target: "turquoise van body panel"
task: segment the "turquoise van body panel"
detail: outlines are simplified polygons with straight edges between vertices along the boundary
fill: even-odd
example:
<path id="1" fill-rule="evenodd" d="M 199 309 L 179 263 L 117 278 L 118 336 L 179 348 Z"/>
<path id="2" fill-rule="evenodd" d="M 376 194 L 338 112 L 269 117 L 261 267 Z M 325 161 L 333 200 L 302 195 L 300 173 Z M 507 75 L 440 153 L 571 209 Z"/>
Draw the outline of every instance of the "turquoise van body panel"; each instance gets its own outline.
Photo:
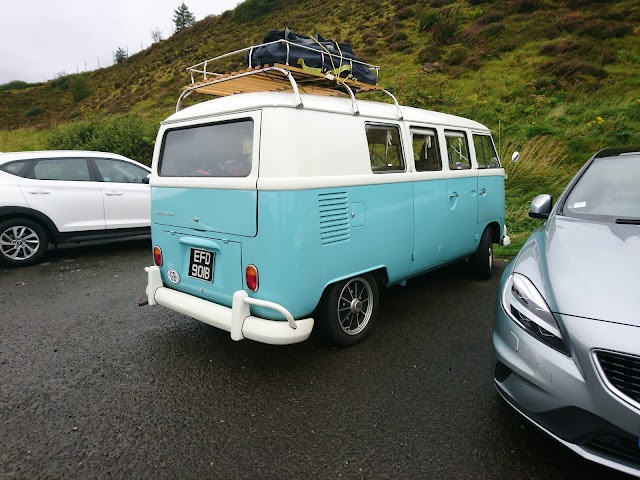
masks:
<path id="1" fill-rule="evenodd" d="M 433 269 L 451 259 L 467 256 L 475 251 L 480 235 L 488 222 L 478 222 L 477 176 L 344 187 L 278 191 L 258 191 L 152 187 L 153 215 L 152 234 L 155 244 L 162 248 L 165 263 L 160 270 L 164 284 L 174 289 L 230 307 L 234 291 L 246 289 L 252 297 L 277 303 L 289 310 L 296 319 L 312 314 L 326 286 L 361 273 L 382 269 L 386 272 L 389 284 L 399 283 L 419 273 Z M 188 276 L 190 248 L 204 249 L 215 254 L 213 281 L 209 282 Z M 250 293 L 244 279 L 245 267 L 254 264 L 259 271 L 259 289 Z M 252 315 L 282 321 L 282 315 L 270 309 L 251 306 Z M 483 184 L 498 189 L 502 177 L 483 177 Z M 500 206 L 495 197 L 490 195 L 484 208 L 495 212 Z M 170 268 L 178 272 L 181 281 L 172 284 L 166 274 Z"/>
<path id="2" fill-rule="evenodd" d="M 478 228 L 478 205 L 477 184 L 478 180 L 476 176 L 470 177 L 448 178 L 447 183 L 449 208 L 446 232 L 446 255 L 448 261 L 467 256 L 476 250 L 479 241 Z"/>
<path id="3" fill-rule="evenodd" d="M 414 202 L 415 220 L 414 257 L 413 272 L 418 272 L 430 269 L 446 261 L 446 235 L 449 213 L 447 179 L 430 179 L 425 181 L 414 180 Z"/>
<path id="4" fill-rule="evenodd" d="M 478 222 L 482 223 L 497 219 L 503 221 L 504 219 L 495 214 L 505 212 L 505 196 L 504 177 L 501 175 L 493 175 L 491 176 L 478 176 Z"/>
<path id="5" fill-rule="evenodd" d="M 246 288 L 243 269 L 253 263 L 259 271 L 259 291 L 248 293 L 253 297 L 278 303 L 288 309 L 295 318 L 303 318 L 315 309 L 326 286 L 338 280 L 381 268 L 385 269 L 390 283 L 400 282 L 413 274 L 413 241 L 415 237 L 412 182 L 336 188 L 284 191 L 258 191 L 258 235 L 254 237 L 159 224 L 156 216 L 151 230 L 154 243 L 162 248 L 165 263 L 160 269 L 164 285 L 230 307 L 234 291 Z M 163 209 L 163 199 L 172 202 L 162 211 L 175 211 L 176 217 L 159 216 L 162 222 L 178 217 L 190 225 L 195 225 L 190 219 L 202 200 L 198 189 L 171 189 L 169 196 L 154 187 L 154 210 Z M 190 252 L 191 247 L 204 249 L 215 254 L 213 279 L 211 283 L 188 276 Z M 252 306 L 252 314 L 265 318 L 284 319 L 273 310 Z M 220 209 L 233 210 L 240 216 L 244 212 L 229 201 L 222 201 Z M 169 268 L 179 272 L 180 281 L 175 284 L 170 282 L 167 275 Z M 180 217 L 176 208 L 178 197 L 183 209 Z M 216 191 L 223 196 L 238 191 Z"/>
<path id="6" fill-rule="evenodd" d="M 255 236 L 257 232 L 257 190 L 242 190 L 198 188 L 151 187 L 151 200 L 153 207 L 151 213 L 153 222 L 166 225 L 190 228 L 200 231 L 216 232 L 222 234 L 226 233 L 243 236 Z"/>
<path id="7" fill-rule="evenodd" d="M 279 303 L 289 310 L 296 319 L 311 313 L 317 305 L 326 286 L 336 281 L 381 268 L 386 268 L 391 283 L 402 280 L 412 271 L 413 207 L 411 200 L 412 184 L 408 182 L 377 185 L 289 191 L 259 191 L 259 226 L 256 241 L 243 242 L 243 263 L 256 265 L 259 272 L 259 290 L 249 294 L 254 297 Z M 251 307 L 252 314 L 267 318 L 280 318 L 274 311 Z"/>
<path id="8" fill-rule="evenodd" d="M 164 263 L 160 269 L 163 284 L 181 292 L 186 293 L 224 305 L 231 306 L 233 292 L 243 288 L 242 246 L 240 242 L 230 240 L 211 233 L 205 233 L 177 227 L 169 227 L 157 224 L 152 224 L 151 229 L 154 245 L 161 246 Z M 191 248 L 195 248 L 205 250 L 214 254 L 214 270 L 213 277 L 211 282 L 195 278 L 189 276 L 189 263 Z M 174 284 L 166 274 L 170 270 L 175 270 L 179 275 L 180 281 Z"/>

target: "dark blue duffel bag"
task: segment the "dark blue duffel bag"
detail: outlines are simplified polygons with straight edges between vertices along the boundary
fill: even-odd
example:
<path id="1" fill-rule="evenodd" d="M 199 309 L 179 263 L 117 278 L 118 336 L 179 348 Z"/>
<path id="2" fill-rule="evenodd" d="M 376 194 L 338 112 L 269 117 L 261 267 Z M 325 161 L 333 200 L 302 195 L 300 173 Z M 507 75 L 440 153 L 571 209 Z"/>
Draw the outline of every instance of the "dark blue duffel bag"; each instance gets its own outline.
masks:
<path id="1" fill-rule="evenodd" d="M 349 78 L 373 85 L 377 84 L 377 74 L 356 57 L 348 43 L 339 43 L 324 39 L 317 33 L 315 38 L 296 34 L 287 29 L 280 31 L 271 31 L 264 38 L 265 45 L 256 46 L 247 53 L 247 62 L 249 67 L 278 64 L 287 64 L 314 73 L 329 73 L 342 78 Z M 273 43 L 285 39 L 289 44 L 283 42 Z"/>

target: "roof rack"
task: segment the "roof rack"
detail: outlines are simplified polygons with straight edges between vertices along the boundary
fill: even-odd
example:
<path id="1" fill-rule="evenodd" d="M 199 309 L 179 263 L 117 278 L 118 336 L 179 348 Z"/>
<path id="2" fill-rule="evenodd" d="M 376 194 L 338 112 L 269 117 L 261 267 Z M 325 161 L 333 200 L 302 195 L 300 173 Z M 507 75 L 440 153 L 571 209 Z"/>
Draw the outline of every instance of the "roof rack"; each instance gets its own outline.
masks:
<path id="1" fill-rule="evenodd" d="M 347 79 L 316 69 L 303 69 L 289 65 L 288 55 L 291 42 L 283 40 L 256 45 L 215 57 L 201 62 L 186 69 L 190 74 L 191 83 L 185 87 L 178 100 L 175 112 L 181 111 L 183 100 L 194 92 L 219 96 L 225 96 L 242 93 L 270 91 L 293 91 L 297 108 L 304 108 L 300 92 L 328 96 L 347 96 L 351 98 L 354 115 L 359 115 L 359 109 L 355 97 L 356 93 L 377 91 L 385 93 L 391 97 L 397 108 L 398 118 L 402 120 L 402 113 L 396 98 L 382 86 L 370 84 L 351 79 Z M 261 46 L 270 45 L 276 43 L 285 43 L 287 50 L 286 64 L 250 66 L 246 69 L 226 74 L 217 73 L 209 70 L 210 64 L 231 56 L 249 52 L 249 59 L 253 49 Z M 380 67 L 349 58 L 348 62 L 361 64 L 379 73 Z M 330 53 L 322 53 L 344 63 L 345 59 Z M 308 47 L 295 44 L 296 47 L 317 51 Z"/>

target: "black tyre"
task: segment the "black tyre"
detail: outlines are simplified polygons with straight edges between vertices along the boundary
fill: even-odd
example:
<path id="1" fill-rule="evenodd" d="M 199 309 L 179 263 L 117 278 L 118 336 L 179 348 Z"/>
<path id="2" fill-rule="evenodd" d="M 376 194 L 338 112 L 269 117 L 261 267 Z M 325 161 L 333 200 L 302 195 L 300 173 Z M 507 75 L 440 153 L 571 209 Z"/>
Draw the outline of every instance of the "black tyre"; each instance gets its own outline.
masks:
<path id="1" fill-rule="evenodd" d="M 319 311 L 320 315 L 320 325 L 328 339 L 332 343 L 339 346 L 349 346 L 357 343 L 364 339 L 371 330 L 377 317 L 379 298 L 378 286 L 372 274 L 364 274 L 337 283 L 330 286 L 323 296 L 322 303 Z"/>
<path id="2" fill-rule="evenodd" d="M 0 223 L 0 263 L 11 266 L 23 266 L 32 265 L 41 261 L 45 254 L 48 246 L 48 241 L 46 232 L 38 223 L 27 219 L 17 218 L 4 221 Z"/>
<path id="3" fill-rule="evenodd" d="M 469 259 L 469 264 L 471 269 L 471 273 L 475 278 L 486 279 L 491 278 L 493 267 L 493 251 L 491 233 L 489 228 L 486 228 L 480 240 L 480 243 L 477 250 Z"/>

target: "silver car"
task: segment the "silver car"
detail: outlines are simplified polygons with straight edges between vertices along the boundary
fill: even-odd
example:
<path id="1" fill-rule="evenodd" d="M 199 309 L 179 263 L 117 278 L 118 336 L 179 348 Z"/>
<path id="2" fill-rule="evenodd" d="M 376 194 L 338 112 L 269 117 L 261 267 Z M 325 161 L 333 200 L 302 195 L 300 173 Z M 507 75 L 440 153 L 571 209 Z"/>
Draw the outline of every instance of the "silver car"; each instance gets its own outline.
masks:
<path id="1" fill-rule="evenodd" d="M 546 223 L 532 234 L 516 257 L 507 267 L 502 277 L 496 303 L 493 337 L 493 374 L 498 392 L 512 407 L 545 432 L 585 458 L 640 478 L 640 146 L 601 150 L 586 163 L 569 184 L 554 207 L 550 195 L 539 195 L 531 204 L 530 216 L 546 219 Z"/>

